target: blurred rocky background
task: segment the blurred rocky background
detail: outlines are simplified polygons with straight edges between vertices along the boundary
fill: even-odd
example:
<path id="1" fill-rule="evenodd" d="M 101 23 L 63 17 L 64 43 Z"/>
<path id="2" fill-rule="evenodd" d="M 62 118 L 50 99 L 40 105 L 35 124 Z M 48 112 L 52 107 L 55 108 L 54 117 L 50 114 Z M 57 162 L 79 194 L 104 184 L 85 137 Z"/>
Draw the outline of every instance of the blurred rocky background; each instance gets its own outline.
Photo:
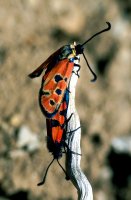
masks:
<path id="1" fill-rule="evenodd" d="M 107 27 L 106 20 L 112 24 L 112 29 L 108 32 L 104 33 L 88 43 L 85 48 L 85 53 L 91 66 L 98 75 L 98 80 L 94 83 L 89 82 L 92 77 L 86 65 L 85 61 L 81 56 L 81 72 L 76 91 L 76 106 L 81 120 L 82 132 L 82 138 L 81 142 L 82 154 L 81 166 L 92 186 L 95 200 L 131 200 L 131 51 L 131 25 L 131 5 L 129 0 L 124 1 L 120 0 L 99 0 L 95 1 L 89 0 L 56 0 L 1 0 L 0 3 L 0 200 L 72 200 L 77 199 L 77 194 L 76 190 L 70 181 L 66 181 L 62 171 L 56 162 L 51 166 L 48 174 L 46 184 L 41 187 L 37 187 L 37 183 L 41 180 L 48 164 L 52 158 L 46 147 L 46 132 L 45 119 L 40 110 L 38 103 L 38 93 L 41 82 L 41 77 L 30 81 L 27 75 L 43 62 L 48 56 L 63 45 L 71 43 L 75 40 L 78 43 L 83 42 L 95 33 Z M 64 157 L 60 161 L 64 166 Z"/>

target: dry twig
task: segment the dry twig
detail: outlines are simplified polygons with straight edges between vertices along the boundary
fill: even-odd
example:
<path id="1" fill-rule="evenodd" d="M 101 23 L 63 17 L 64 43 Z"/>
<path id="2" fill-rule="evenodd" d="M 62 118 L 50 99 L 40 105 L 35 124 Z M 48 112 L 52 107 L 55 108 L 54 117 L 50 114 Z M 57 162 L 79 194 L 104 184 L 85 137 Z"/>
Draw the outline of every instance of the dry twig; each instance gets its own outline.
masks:
<path id="1" fill-rule="evenodd" d="M 69 95 L 69 102 L 67 114 L 67 118 L 68 118 L 72 115 L 68 123 L 67 130 L 67 138 L 66 142 L 68 145 L 69 149 L 66 156 L 66 169 L 69 176 L 72 182 L 76 188 L 78 192 L 78 200 L 93 200 L 93 197 L 92 188 L 88 180 L 82 171 L 80 166 L 81 154 L 80 142 L 81 136 L 80 120 L 75 107 L 75 89 L 78 78 L 77 73 L 78 68 L 74 67 L 74 70 L 76 70 L 76 73 L 73 73 L 71 79 L 69 87 L 70 94 Z"/>

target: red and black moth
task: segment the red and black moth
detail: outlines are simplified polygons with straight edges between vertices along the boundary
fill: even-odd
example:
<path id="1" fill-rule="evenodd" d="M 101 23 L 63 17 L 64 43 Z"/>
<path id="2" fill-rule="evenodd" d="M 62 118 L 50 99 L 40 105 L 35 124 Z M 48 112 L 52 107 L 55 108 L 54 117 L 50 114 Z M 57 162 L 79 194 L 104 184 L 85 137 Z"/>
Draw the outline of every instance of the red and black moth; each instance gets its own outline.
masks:
<path id="1" fill-rule="evenodd" d="M 66 116 L 68 107 L 69 99 L 69 92 L 70 92 L 68 88 L 70 83 L 71 76 L 73 72 L 73 68 L 76 66 L 75 62 L 78 58 L 81 53 L 83 55 L 88 67 L 92 73 L 93 77 L 92 82 L 96 81 L 97 77 L 95 73 L 94 73 L 89 65 L 84 53 L 84 45 L 96 36 L 111 29 L 111 24 L 108 22 L 106 22 L 108 26 L 107 28 L 95 34 L 90 38 L 82 44 L 75 45 L 76 43 L 70 45 L 66 45 L 62 47 L 55 52 L 34 71 L 28 75 L 31 78 L 35 78 L 40 76 L 44 69 L 44 74 L 42 78 L 42 82 L 39 94 L 39 101 L 40 107 L 42 112 L 46 118 L 47 130 L 47 147 L 49 151 L 53 154 L 53 159 L 49 165 L 44 176 L 43 181 L 38 184 L 39 185 L 44 184 L 47 172 L 50 166 L 56 158 L 58 163 L 64 171 L 66 174 L 66 172 L 61 165 L 58 160 L 62 155 L 64 150 L 65 153 L 68 148 L 65 142 L 66 136 L 66 131 L 69 119 L 68 120 Z M 78 71 L 80 70 L 80 67 L 77 63 Z M 79 76 L 78 73 L 75 75 Z"/>

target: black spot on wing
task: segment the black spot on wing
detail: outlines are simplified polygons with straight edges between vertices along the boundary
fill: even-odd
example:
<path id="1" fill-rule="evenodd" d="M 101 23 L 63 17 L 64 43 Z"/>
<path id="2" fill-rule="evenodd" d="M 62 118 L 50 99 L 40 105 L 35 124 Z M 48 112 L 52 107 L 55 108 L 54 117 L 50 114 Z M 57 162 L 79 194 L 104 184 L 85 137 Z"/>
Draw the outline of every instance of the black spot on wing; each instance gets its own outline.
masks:
<path id="1" fill-rule="evenodd" d="M 56 94 L 61 95 L 62 94 L 62 90 L 61 89 L 57 89 L 55 90 Z"/>
<path id="2" fill-rule="evenodd" d="M 66 81 L 64 82 L 67 82 L 67 78 L 63 79 Z"/>
<path id="3" fill-rule="evenodd" d="M 59 121 L 55 120 L 52 120 L 51 123 L 52 127 L 55 127 L 60 126 L 60 125 Z"/>
<path id="4" fill-rule="evenodd" d="M 57 74 L 56 76 L 55 74 L 54 80 L 55 78 L 55 82 L 59 82 L 59 81 L 63 80 L 62 76 L 61 76 Z"/>
<path id="5" fill-rule="evenodd" d="M 60 115 L 65 116 L 66 118 L 67 109 L 60 111 Z"/>
<path id="6" fill-rule="evenodd" d="M 55 101 L 51 99 L 50 101 L 50 105 L 53 105 L 51 106 L 55 105 Z"/>
<path id="7" fill-rule="evenodd" d="M 50 94 L 50 92 L 45 90 L 43 92 L 42 90 L 42 95 L 49 96 Z"/>

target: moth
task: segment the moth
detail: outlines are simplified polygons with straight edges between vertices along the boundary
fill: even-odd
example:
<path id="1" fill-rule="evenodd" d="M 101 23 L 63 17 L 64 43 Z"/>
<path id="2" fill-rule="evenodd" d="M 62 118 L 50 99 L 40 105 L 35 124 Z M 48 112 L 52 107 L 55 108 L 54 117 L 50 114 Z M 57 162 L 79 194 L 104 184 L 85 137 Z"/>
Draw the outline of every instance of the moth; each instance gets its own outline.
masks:
<path id="1" fill-rule="evenodd" d="M 76 44 L 76 43 L 63 46 L 51 55 L 35 70 L 31 73 L 29 75 L 30 78 L 34 78 L 39 77 L 44 70 L 44 76 L 43 74 L 41 86 L 39 93 L 39 104 L 42 112 L 46 118 L 47 132 L 47 146 L 48 150 L 52 153 L 53 159 L 49 165 L 44 176 L 43 181 L 38 184 L 39 185 L 44 184 L 47 172 L 50 166 L 56 158 L 58 163 L 64 171 L 66 174 L 66 172 L 59 162 L 58 159 L 62 157 L 63 151 L 68 148 L 65 142 L 66 134 L 66 130 L 69 119 L 67 119 L 67 112 L 69 100 L 69 85 L 70 81 L 74 68 L 77 64 L 78 70 L 80 70 L 80 65 L 75 62 L 79 63 L 79 55 L 82 54 L 86 62 L 89 69 L 93 75 L 92 82 L 96 81 L 97 77 L 89 65 L 84 53 L 84 45 L 90 41 L 93 38 L 98 35 L 111 29 L 111 24 L 108 22 L 106 22 L 108 26 L 107 28 L 95 34 L 90 38 L 82 44 Z M 77 74 L 75 75 L 79 76 L 78 72 Z"/>

